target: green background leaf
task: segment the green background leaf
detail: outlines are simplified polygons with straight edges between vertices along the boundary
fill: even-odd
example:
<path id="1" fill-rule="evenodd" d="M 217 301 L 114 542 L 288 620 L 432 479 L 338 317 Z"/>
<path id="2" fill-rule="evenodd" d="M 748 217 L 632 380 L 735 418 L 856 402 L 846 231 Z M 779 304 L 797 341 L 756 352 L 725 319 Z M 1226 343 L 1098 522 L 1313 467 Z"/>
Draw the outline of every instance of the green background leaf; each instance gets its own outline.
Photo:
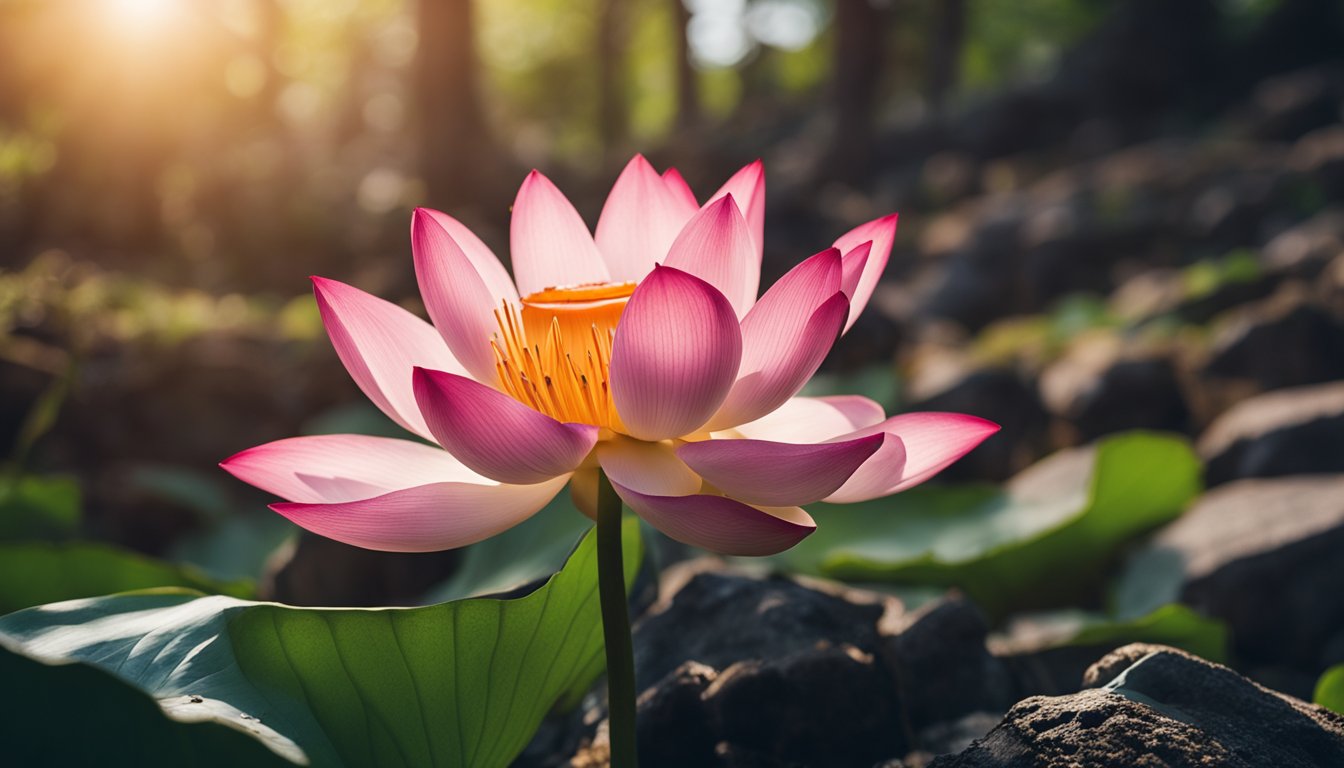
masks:
<path id="1" fill-rule="evenodd" d="M 989 612 L 1000 616 L 1015 608 L 1059 606 L 1086 594 L 1102 576 L 1121 544 L 1176 517 L 1201 488 L 1199 461 L 1184 439 L 1156 433 L 1132 432 L 1103 439 L 1092 448 L 1074 449 L 1051 456 L 1014 478 L 1002 491 L 990 486 L 923 487 L 889 498 L 849 505 L 818 505 L 810 510 L 817 521 L 817 531 L 793 549 L 773 559 L 780 568 L 853 581 L 960 587 Z"/>
<path id="2" fill-rule="evenodd" d="M 110 545 L 82 542 L 55 544 L 36 542 L 0 543 L 0 614 L 38 605 L 111 593 L 162 587 L 183 587 L 203 592 L 245 597 L 254 594 L 250 581 L 221 582 L 213 580 L 197 569 L 163 562 Z"/>
<path id="3" fill-rule="evenodd" d="M 1340 664 L 1327 670 L 1318 681 L 1313 698 L 1314 702 L 1340 714 L 1344 714 L 1344 664 Z"/>
<path id="4" fill-rule="evenodd" d="M 589 533 L 560 572 L 527 596 L 507 600 L 479 598 L 419 608 L 383 609 L 308 609 L 166 590 L 90 599 L 30 609 L 0 618 L 0 642 L 32 659 L 51 664 L 78 662 L 109 672 L 157 700 L 173 699 L 172 717 L 203 711 L 178 697 L 201 696 L 205 723 L 237 723 L 244 715 L 261 720 L 273 746 L 292 740 L 314 765 L 394 765 L 503 766 L 519 754 L 555 701 L 590 683 L 602 652 L 594 535 Z M 638 523 L 631 517 L 623 527 L 627 583 L 632 582 L 642 557 Z M 7 699 L 7 723 L 15 738 L 25 738 L 25 711 Z M 127 725 L 148 734 L 162 733 L 163 723 L 141 718 Z M 66 722 L 69 732 L 78 732 L 79 722 Z"/>
<path id="5" fill-rule="evenodd" d="M 57 540 L 71 537 L 77 532 L 81 517 L 81 493 L 76 479 L 59 476 L 46 477 L 26 475 L 15 477 L 0 477 L 0 541 L 23 539 L 48 539 Z"/>

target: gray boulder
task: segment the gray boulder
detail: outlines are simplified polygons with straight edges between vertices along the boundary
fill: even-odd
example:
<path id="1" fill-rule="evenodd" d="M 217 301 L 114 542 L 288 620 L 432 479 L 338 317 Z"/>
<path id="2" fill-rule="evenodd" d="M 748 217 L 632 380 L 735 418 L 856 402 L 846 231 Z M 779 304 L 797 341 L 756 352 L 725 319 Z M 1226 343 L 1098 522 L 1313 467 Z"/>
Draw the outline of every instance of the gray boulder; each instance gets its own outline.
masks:
<path id="1" fill-rule="evenodd" d="M 1066 696 L 1029 698 L 1015 705 L 995 729 L 960 754 L 939 757 L 930 764 L 935 768 L 1124 767 L 1136 766 L 1165 767 L 1203 766 L 1309 768 L 1344 765 L 1344 716 L 1266 689 L 1227 668 L 1171 648 L 1140 645 L 1123 648 L 1099 662 L 1088 674 L 1090 681 L 1102 686 Z"/>

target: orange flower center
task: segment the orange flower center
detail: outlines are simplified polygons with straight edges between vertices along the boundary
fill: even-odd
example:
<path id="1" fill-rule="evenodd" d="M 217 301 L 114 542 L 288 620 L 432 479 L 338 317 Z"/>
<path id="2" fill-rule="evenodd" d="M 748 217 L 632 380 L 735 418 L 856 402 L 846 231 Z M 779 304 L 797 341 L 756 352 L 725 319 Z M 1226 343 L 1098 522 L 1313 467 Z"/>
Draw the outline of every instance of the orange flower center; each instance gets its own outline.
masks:
<path id="1" fill-rule="evenodd" d="M 492 341 L 501 388 L 520 402 L 561 421 L 584 423 L 623 431 L 611 397 L 609 382 L 609 363 L 615 327 L 636 286 L 635 282 L 589 284 L 560 288 L 549 288 L 523 298 L 521 309 L 506 303 L 495 314 L 500 330 Z"/>

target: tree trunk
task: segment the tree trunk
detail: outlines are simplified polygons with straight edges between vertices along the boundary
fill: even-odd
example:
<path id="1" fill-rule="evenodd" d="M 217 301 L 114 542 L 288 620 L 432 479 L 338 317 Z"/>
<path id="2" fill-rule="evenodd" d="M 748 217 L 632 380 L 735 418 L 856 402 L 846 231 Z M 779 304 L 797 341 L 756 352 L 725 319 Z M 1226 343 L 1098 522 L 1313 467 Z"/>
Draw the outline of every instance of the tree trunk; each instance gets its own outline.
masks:
<path id="1" fill-rule="evenodd" d="M 835 112 L 835 128 L 827 176 L 847 181 L 857 181 L 863 177 L 873 158 L 875 97 L 882 66 L 886 14 L 875 6 L 871 0 L 836 0 L 833 96 Z"/>
<path id="2" fill-rule="evenodd" d="M 414 90 L 419 132 L 420 164 L 430 205 L 453 209 L 471 203 L 480 203 L 481 192 L 488 193 L 495 160 L 495 148 L 491 141 L 480 99 L 472 4 L 471 0 L 420 0 L 418 7 L 419 44 L 416 53 Z"/>
<path id="3" fill-rule="evenodd" d="M 690 130 L 700 123 L 700 108 L 697 73 L 692 65 L 687 32 L 690 19 L 690 13 L 683 0 L 669 0 L 673 10 L 674 44 L 676 55 L 676 84 L 677 108 L 676 127 L 680 130 Z"/>
<path id="4" fill-rule="evenodd" d="M 966 23 L 966 0 L 934 0 L 933 32 L 928 51 L 928 66 L 926 74 L 926 95 L 932 115 L 939 119 L 943 117 L 947 98 L 959 86 L 960 72 L 960 59 L 965 37 Z"/>
<path id="5" fill-rule="evenodd" d="M 609 161 L 621 153 L 628 131 L 628 113 L 623 65 L 624 64 L 626 23 L 623 0 L 601 0 L 599 8 L 597 49 L 599 88 L 599 133 L 602 142 L 604 158 Z"/>

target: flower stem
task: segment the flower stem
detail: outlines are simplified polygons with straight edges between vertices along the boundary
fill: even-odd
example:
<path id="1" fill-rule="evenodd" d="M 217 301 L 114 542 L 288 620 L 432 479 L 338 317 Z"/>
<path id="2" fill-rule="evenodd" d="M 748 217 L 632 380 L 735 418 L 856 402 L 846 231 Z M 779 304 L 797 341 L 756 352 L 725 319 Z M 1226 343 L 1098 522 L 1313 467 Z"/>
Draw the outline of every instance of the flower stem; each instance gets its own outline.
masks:
<path id="1" fill-rule="evenodd" d="M 608 692 L 609 736 L 612 768 L 635 768 L 637 764 L 635 718 L 636 712 L 636 692 L 628 604 L 626 593 L 622 546 L 622 503 L 605 474 L 598 471 L 597 546 L 599 591 L 605 646 Z"/>

